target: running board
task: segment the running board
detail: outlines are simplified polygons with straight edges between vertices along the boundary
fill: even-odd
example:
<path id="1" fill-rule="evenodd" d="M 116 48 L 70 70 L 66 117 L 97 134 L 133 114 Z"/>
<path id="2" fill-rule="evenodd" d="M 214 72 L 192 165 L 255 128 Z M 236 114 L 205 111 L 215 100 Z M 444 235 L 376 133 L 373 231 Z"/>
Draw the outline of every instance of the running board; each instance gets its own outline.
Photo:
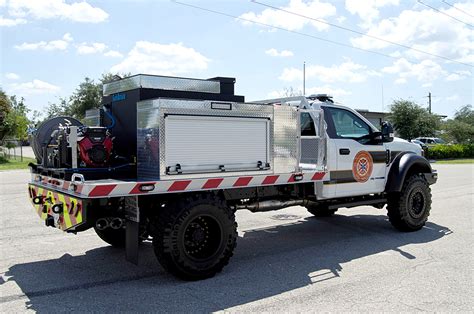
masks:
<path id="1" fill-rule="evenodd" d="M 343 203 L 331 205 L 328 205 L 328 209 L 337 209 L 343 207 L 349 208 L 354 207 L 366 205 L 383 204 L 384 204 L 388 201 L 387 200 L 386 198 L 381 198 L 379 199 L 366 200 L 351 202 Z"/>

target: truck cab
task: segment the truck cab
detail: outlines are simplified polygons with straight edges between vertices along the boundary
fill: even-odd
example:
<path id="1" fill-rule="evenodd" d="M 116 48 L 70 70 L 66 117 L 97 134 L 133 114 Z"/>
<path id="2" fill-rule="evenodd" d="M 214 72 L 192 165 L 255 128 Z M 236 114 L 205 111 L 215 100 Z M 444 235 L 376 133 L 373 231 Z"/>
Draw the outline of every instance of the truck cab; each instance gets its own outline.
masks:
<path id="1" fill-rule="evenodd" d="M 320 199 L 361 195 L 369 193 L 381 193 L 385 191 L 387 179 L 394 160 L 400 152 L 409 152 L 421 156 L 422 151 L 419 146 L 389 135 L 385 136 L 365 118 L 354 110 L 348 107 L 335 104 L 328 100 L 324 101 L 311 101 L 310 106 L 316 110 L 323 110 L 326 124 L 326 130 L 328 139 L 327 152 L 327 166 L 331 179 L 323 185 L 318 195 Z"/>

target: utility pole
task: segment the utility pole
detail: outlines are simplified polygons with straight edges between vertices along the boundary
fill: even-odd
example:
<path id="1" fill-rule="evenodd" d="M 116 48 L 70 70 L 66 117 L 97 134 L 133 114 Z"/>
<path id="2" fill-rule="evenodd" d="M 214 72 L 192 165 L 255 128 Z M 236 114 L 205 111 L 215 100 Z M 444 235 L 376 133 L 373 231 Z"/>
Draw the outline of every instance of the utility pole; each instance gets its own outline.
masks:
<path id="1" fill-rule="evenodd" d="M 303 63 L 303 95 L 304 97 L 306 93 L 305 92 L 305 60 Z"/>
<path id="2" fill-rule="evenodd" d="M 432 105 L 431 98 L 431 93 L 430 91 L 427 97 L 428 97 L 428 105 L 429 103 L 428 110 L 431 115 L 431 103 Z"/>

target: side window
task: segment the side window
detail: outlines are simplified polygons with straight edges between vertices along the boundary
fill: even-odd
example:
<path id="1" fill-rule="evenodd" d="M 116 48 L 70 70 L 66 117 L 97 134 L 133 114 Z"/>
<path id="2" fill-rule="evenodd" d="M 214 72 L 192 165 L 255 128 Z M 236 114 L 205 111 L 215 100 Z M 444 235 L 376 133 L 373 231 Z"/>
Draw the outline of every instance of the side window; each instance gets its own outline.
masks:
<path id="1" fill-rule="evenodd" d="M 313 120 L 311 116 L 308 112 L 302 112 L 300 117 L 301 127 L 301 136 L 316 136 L 316 133 L 314 124 Z"/>
<path id="2" fill-rule="evenodd" d="M 336 137 L 357 139 L 365 136 L 371 134 L 371 128 L 364 121 L 354 114 L 352 112 L 342 109 L 327 107 L 328 112 L 329 110 L 329 115 L 333 123 Z"/>

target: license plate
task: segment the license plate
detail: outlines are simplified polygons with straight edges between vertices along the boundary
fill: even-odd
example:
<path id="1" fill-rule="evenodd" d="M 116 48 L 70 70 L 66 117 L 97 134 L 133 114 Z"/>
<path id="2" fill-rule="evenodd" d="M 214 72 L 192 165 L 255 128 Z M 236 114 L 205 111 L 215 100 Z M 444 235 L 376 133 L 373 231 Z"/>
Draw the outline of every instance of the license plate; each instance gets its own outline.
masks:
<path id="1" fill-rule="evenodd" d="M 30 199 L 37 213 L 42 220 L 48 219 L 53 222 L 55 227 L 65 231 L 83 223 L 83 205 L 82 200 L 54 191 L 30 184 L 28 188 Z"/>

